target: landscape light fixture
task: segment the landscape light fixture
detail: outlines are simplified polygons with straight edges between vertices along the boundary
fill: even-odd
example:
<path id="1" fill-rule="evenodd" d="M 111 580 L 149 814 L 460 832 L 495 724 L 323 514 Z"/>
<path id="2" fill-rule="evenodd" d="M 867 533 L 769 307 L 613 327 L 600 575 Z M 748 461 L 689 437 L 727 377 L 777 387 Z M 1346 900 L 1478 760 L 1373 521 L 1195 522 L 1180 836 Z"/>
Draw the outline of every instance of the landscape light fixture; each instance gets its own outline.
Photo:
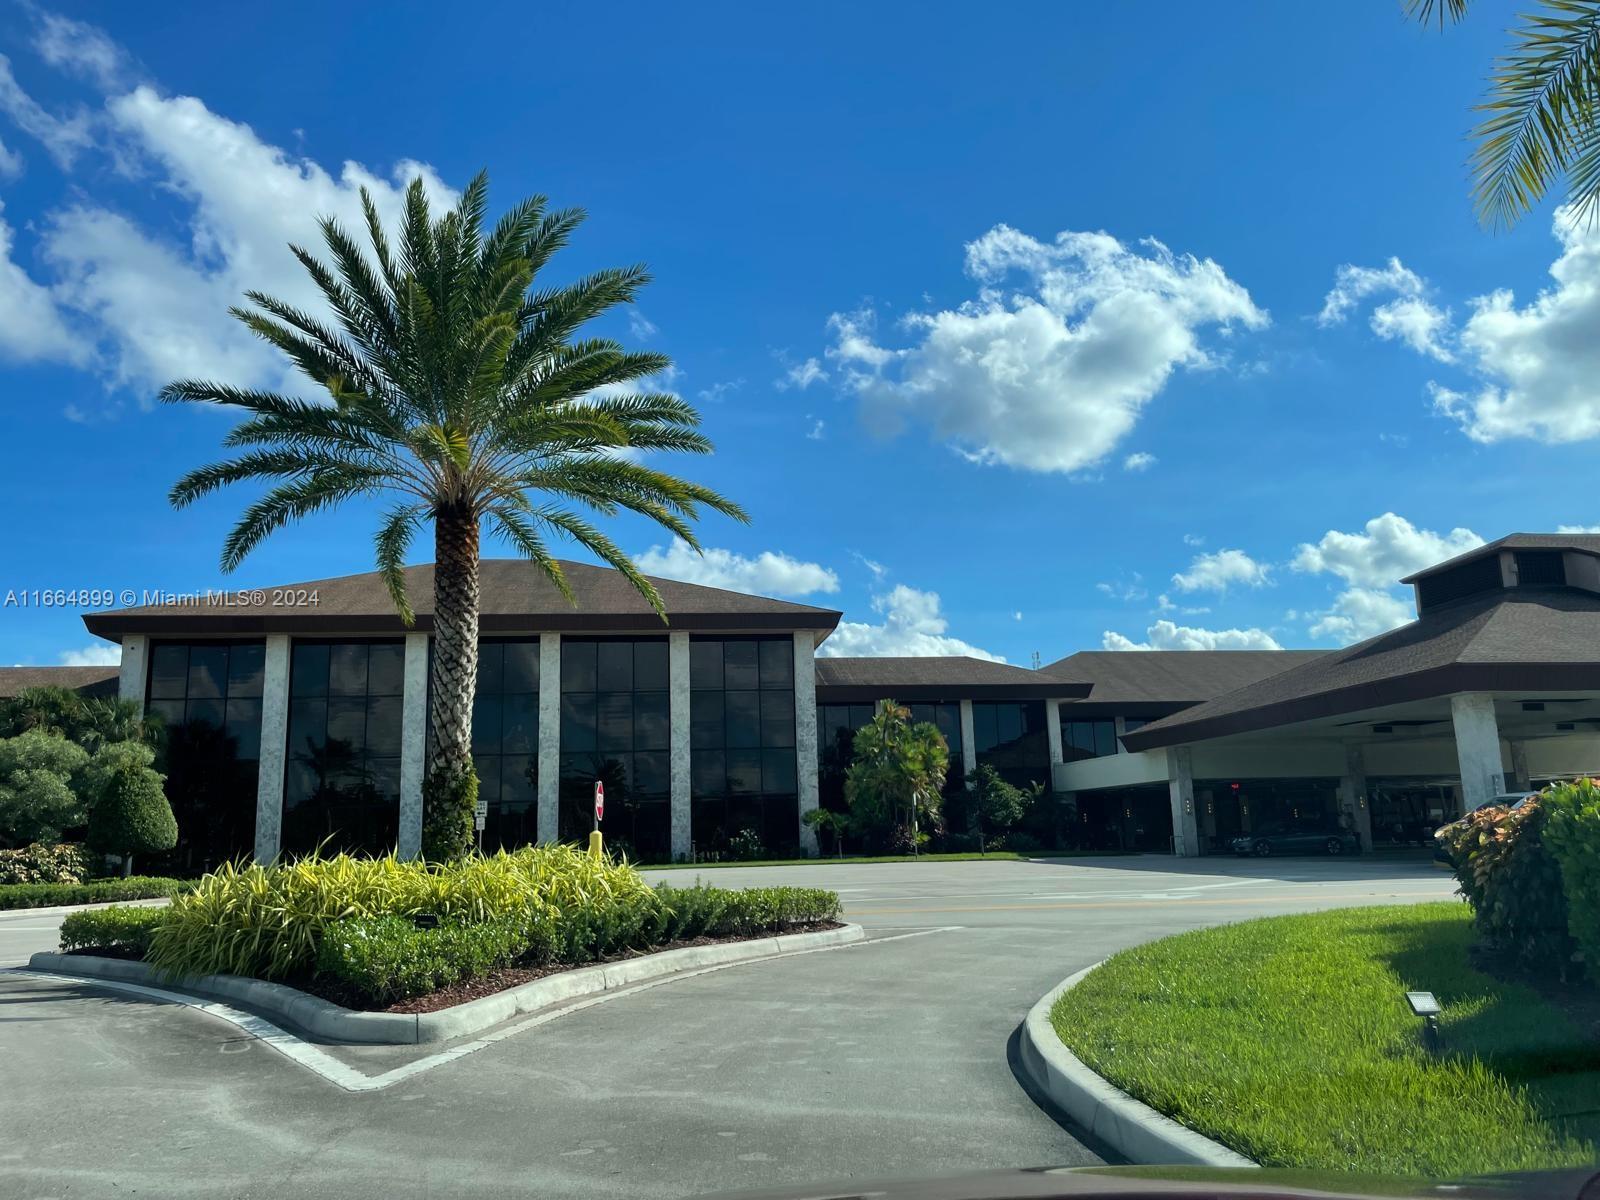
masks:
<path id="1" fill-rule="evenodd" d="M 1423 1037 L 1423 1044 L 1428 1051 L 1437 1053 L 1441 1047 L 1439 1021 L 1439 1017 L 1442 1009 L 1433 993 L 1424 991 L 1406 991 L 1406 1000 L 1413 1014 L 1424 1020 Z"/>

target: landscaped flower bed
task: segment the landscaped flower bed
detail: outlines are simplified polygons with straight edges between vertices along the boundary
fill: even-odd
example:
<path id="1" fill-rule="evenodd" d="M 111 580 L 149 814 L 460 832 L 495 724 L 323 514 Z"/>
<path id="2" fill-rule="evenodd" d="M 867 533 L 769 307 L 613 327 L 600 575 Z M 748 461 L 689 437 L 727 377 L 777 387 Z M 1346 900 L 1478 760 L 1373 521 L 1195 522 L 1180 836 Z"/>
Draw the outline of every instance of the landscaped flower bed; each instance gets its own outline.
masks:
<path id="1" fill-rule="evenodd" d="M 280 866 L 223 869 L 161 909 L 116 908 L 72 914 L 61 925 L 62 950 L 142 958 L 171 976 L 225 973 L 282 981 L 355 1008 L 388 1008 L 454 988 L 466 998 L 567 967 L 704 940 L 728 940 L 821 927 L 834 923 L 840 907 L 836 893 L 818 888 L 650 888 L 631 866 L 564 847 L 540 847 L 442 865 L 403 862 L 397 859 L 311 858 Z"/>

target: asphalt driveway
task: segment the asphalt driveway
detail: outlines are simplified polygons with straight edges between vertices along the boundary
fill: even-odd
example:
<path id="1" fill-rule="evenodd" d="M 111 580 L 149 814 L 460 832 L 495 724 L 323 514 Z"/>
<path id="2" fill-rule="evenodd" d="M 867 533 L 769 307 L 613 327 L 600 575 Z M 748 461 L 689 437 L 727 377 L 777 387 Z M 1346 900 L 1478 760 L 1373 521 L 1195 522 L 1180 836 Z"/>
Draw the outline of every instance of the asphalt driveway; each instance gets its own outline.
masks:
<path id="1" fill-rule="evenodd" d="M 1354 859 L 1178 860 L 1147 858 L 709 869 L 698 876 L 726 887 L 798 882 L 835 888 L 872 937 L 857 946 L 753 963 L 617 994 L 453 1058 L 435 1048 L 339 1048 L 340 1059 L 373 1075 L 410 1062 L 417 1070 L 384 1090 L 352 1095 L 234 1027 L 193 1011 L 73 984 L 0 973 L 0 1197 L 117 1196 L 668 1196 L 802 1181 L 1096 1162 L 1096 1151 L 1032 1100 L 1014 1073 L 1014 1033 L 1029 1005 L 1064 976 L 1116 949 L 1167 933 L 1270 913 L 1445 898 L 1453 883 L 1424 863 Z M 57 916 L 0 913 L 0 966 L 53 946 Z M 688 884 L 697 873 L 673 870 L 659 877 Z"/>

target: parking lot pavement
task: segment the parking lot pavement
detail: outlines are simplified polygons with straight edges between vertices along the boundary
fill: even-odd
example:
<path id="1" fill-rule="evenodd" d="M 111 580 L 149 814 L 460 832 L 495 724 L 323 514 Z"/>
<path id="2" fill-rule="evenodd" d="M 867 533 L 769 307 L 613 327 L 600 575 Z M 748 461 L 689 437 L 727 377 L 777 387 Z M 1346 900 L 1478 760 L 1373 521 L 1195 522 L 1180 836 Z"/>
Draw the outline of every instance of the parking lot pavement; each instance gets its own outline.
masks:
<path id="1" fill-rule="evenodd" d="M 780 867 L 661 872 L 663 880 L 745 886 L 794 882 L 835 888 L 872 938 L 854 947 L 752 963 L 626 992 L 507 1034 L 468 1053 L 341 1047 L 338 1058 L 373 1076 L 408 1061 L 416 1071 L 377 1091 L 351 1094 L 234 1027 L 187 1009 L 127 999 L 90 987 L 0 974 L 0 1052 L 8 1085 L 0 1091 L 0 1197 L 67 1194 L 415 1196 L 665 1196 L 812 1180 L 1095 1161 L 1095 1151 L 1031 1100 L 1013 1072 L 1010 1044 L 1026 1008 L 1064 976 L 1118 948 L 1174 931 L 1275 912 L 1446 898 L 1452 881 L 1422 863 L 1373 860 L 1177 860 L 1151 858 Z M 52 943 L 54 919 L 0 913 L 0 956 L 13 963 Z"/>

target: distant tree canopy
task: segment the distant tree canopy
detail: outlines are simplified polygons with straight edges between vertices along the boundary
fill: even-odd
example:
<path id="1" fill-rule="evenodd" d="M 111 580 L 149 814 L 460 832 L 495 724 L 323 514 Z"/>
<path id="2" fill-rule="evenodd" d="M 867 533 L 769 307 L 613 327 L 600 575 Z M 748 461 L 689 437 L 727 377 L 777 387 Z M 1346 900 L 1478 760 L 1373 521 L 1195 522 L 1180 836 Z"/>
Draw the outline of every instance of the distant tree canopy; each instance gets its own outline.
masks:
<path id="1" fill-rule="evenodd" d="M 858 834 L 870 835 L 891 832 L 897 827 L 937 826 L 942 791 L 948 768 L 948 744 L 933 723 L 911 723 L 909 710 L 891 701 L 881 702 L 872 720 L 855 732 L 853 760 L 845 776 L 845 795 L 849 808 L 851 825 Z"/>

